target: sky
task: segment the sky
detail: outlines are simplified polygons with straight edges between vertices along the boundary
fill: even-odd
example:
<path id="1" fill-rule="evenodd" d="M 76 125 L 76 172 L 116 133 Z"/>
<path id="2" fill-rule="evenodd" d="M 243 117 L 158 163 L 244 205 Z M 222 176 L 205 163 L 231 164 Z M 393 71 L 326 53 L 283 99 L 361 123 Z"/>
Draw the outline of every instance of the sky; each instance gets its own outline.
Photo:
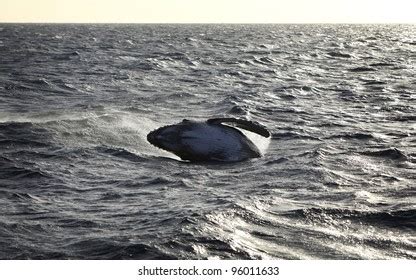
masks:
<path id="1" fill-rule="evenodd" d="M 416 0 L 0 0 L 0 22 L 69 22 L 98 23 L 416 23 Z"/>

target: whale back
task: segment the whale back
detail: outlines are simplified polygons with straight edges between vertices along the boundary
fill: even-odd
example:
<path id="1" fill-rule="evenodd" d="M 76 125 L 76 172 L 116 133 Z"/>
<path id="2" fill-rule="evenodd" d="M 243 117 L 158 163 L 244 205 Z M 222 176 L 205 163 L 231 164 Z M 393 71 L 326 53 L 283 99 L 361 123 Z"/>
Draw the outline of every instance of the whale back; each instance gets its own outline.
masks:
<path id="1" fill-rule="evenodd" d="M 256 145 L 250 140 L 238 129 L 222 124 L 222 121 L 211 121 L 212 119 L 205 122 L 199 122 L 184 120 L 180 123 L 159 128 L 148 135 L 148 141 L 159 148 L 172 152 L 184 160 L 195 161 L 212 161 L 233 162 L 261 156 L 260 152 Z"/>

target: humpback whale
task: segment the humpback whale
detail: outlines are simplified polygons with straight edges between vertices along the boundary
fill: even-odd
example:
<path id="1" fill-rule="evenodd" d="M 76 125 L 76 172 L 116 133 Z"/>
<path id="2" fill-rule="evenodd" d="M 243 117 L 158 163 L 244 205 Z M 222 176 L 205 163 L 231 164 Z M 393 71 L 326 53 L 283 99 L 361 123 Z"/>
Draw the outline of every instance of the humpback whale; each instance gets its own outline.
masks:
<path id="1" fill-rule="evenodd" d="M 194 162 L 210 162 L 214 161 L 221 162 L 234 162 L 246 160 L 252 158 L 260 157 L 261 153 L 256 145 L 239 130 L 231 126 L 233 126 L 256 133 L 264 137 L 270 137 L 269 131 L 262 125 L 257 122 L 234 118 L 213 118 L 203 122 L 193 121 L 185 119 L 179 123 L 158 128 L 147 135 L 148 142 L 157 147 L 175 154 L 183 160 Z"/>

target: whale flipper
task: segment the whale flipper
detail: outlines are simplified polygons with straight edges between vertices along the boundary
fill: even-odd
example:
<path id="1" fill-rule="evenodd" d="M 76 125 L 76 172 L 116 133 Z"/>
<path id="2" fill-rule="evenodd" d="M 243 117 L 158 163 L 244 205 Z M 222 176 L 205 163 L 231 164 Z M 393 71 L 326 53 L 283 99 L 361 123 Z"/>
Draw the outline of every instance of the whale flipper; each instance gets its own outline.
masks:
<path id="1" fill-rule="evenodd" d="M 227 123 L 235 125 L 235 126 L 240 128 L 260 135 L 264 137 L 270 137 L 270 133 L 266 128 L 266 127 L 257 122 L 240 119 L 234 118 L 214 118 L 206 120 L 207 124 L 218 124 Z"/>

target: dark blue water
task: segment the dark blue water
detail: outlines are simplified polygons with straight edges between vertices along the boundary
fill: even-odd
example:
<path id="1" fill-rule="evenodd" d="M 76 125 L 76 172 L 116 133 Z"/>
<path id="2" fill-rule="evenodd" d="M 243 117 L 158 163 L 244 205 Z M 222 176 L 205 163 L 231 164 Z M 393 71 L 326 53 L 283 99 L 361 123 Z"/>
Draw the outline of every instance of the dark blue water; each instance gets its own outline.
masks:
<path id="1" fill-rule="evenodd" d="M 2 24 L 0 28 L 0 212 L 0 259 L 268 259 L 416 259 L 416 25 L 34 25 Z M 150 130 L 184 119 L 204 120 L 214 116 L 232 116 L 262 122 L 273 133 L 270 141 L 260 137 L 253 139 L 265 153 L 264 157 L 234 164 L 194 164 L 182 162 L 175 157 L 146 143 L 146 135 Z"/>

